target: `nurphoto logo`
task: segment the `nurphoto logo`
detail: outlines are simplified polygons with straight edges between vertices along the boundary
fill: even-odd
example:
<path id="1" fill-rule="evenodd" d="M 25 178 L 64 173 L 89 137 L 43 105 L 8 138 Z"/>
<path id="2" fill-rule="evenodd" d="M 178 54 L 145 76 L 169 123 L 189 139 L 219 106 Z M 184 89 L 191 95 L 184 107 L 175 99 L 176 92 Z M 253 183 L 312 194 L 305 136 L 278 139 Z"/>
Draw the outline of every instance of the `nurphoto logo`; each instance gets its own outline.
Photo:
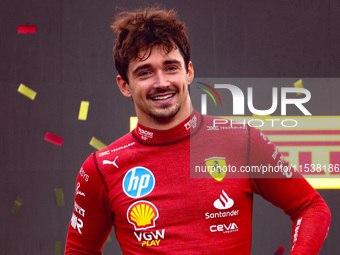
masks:
<path id="1" fill-rule="evenodd" d="M 273 87 L 272 90 L 271 107 L 268 109 L 262 109 L 262 110 L 254 108 L 254 103 L 253 88 L 248 86 L 247 91 L 247 102 L 248 110 L 252 113 L 256 115 L 269 115 L 275 112 L 279 106 L 278 99 L 280 93 L 280 105 L 281 115 L 283 116 L 287 115 L 287 105 L 294 105 L 305 115 L 312 115 L 304 105 L 306 103 L 310 101 L 311 97 L 311 92 L 305 88 L 287 87 Z M 207 112 L 207 94 L 211 97 L 216 107 L 216 100 L 211 92 L 209 90 L 205 89 L 208 88 L 216 95 L 220 102 L 222 107 L 222 101 L 220 95 L 215 89 L 220 89 L 221 93 L 226 90 L 231 92 L 233 104 L 233 115 L 245 115 L 245 96 L 242 90 L 238 86 L 230 84 L 214 84 L 214 86 L 209 85 L 201 82 L 197 82 L 205 87 L 207 88 L 196 87 L 207 93 L 201 95 L 201 114 L 206 116 Z M 290 98 L 288 93 L 293 94 L 302 94 L 305 96 L 298 98 Z"/>

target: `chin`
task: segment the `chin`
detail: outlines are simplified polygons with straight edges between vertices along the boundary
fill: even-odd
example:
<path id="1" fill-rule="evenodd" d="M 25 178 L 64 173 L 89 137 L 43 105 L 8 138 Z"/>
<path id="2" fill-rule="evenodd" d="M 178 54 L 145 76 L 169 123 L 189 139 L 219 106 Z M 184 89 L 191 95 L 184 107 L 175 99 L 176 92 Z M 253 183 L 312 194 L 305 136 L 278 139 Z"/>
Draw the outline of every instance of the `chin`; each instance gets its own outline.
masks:
<path id="1" fill-rule="evenodd" d="M 176 116 L 181 108 L 179 105 L 175 105 L 177 106 L 173 109 L 164 109 L 156 111 L 152 111 L 151 114 L 154 118 L 159 120 L 162 121 L 168 121 L 172 119 L 172 118 Z"/>

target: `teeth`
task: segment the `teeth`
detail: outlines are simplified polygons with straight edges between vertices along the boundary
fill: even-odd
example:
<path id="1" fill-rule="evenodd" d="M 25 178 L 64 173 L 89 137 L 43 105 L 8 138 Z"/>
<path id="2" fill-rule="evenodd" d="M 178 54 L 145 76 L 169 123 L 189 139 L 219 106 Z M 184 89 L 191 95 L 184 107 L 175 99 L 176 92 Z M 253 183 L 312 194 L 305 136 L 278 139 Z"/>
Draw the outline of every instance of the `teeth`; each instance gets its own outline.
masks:
<path id="1" fill-rule="evenodd" d="M 154 100 L 162 100 L 172 97 L 171 93 L 170 95 L 163 96 L 159 96 L 152 99 Z"/>

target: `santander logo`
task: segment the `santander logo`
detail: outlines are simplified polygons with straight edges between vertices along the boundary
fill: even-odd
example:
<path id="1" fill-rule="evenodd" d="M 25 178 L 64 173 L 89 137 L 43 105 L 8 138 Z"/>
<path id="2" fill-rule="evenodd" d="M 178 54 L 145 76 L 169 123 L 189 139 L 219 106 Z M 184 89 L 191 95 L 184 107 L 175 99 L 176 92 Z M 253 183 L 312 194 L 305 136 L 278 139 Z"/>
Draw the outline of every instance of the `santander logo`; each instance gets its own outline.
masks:
<path id="1" fill-rule="evenodd" d="M 234 204 L 234 200 L 228 197 L 228 196 L 223 189 L 219 199 L 217 199 L 214 203 L 214 207 L 218 209 L 223 210 L 231 208 Z"/>

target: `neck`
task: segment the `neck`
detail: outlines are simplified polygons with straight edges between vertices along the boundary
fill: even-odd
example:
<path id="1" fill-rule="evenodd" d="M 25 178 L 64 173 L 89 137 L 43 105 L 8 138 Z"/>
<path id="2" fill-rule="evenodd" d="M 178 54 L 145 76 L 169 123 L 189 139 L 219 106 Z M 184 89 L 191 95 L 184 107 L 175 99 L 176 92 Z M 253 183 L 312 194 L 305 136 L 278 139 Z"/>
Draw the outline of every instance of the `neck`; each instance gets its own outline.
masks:
<path id="1" fill-rule="evenodd" d="M 174 144 L 185 140 L 196 134 L 201 129 L 202 125 L 203 118 L 197 111 L 193 110 L 193 112 L 183 121 L 172 128 L 166 130 L 154 129 L 144 126 L 139 122 L 136 127 L 131 133 L 138 142 L 147 145 L 159 145 L 157 146 Z"/>

